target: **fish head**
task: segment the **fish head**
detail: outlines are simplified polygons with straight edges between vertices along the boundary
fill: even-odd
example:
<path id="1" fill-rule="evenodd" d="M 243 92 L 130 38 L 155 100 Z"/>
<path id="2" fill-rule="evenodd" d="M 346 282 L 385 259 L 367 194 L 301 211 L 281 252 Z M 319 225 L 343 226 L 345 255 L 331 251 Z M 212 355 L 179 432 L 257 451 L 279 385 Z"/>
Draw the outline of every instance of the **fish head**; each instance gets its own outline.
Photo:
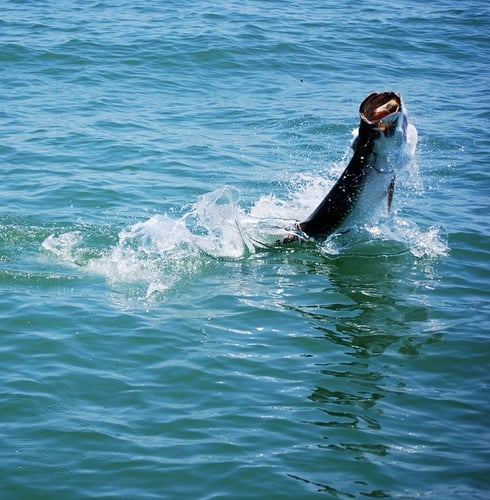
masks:
<path id="1" fill-rule="evenodd" d="M 404 167 L 410 162 L 414 155 L 417 141 L 417 132 L 415 127 L 409 123 L 407 113 L 399 93 L 391 92 L 383 93 L 372 93 L 361 103 L 360 110 L 361 123 L 359 129 L 359 134 L 363 138 L 358 143 L 375 154 L 372 160 L 376 169 L 385 172 L 394 171 Z"/>

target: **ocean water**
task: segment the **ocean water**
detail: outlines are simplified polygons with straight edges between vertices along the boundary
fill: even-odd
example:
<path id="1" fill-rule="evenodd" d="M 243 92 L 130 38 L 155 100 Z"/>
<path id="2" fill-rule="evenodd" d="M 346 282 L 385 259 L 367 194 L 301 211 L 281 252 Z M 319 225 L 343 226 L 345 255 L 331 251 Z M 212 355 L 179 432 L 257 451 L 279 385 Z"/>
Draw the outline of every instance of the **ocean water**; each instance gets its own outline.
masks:
<path id="1" fill-rule="evenodd" d="M 0 155 L 2 178 L 0 197 L 0 488 L 4 499 L 299 498 L 488 498 L 490 485 L 489 198 L 490 7 L 483 1 L 307 1 L 40 1 L 2 0 L 0 22 Z M 306 216 L 323 197 L 348 162 L 350 133 L 358 124 L 358 105 L 371 91 L 399 90 L 420 136 L 415 159 L 398 177 L 392 214 L 374 211 L 368 223 L 322 242 L 278 248 L 274 243 L 292 222 Z"/>

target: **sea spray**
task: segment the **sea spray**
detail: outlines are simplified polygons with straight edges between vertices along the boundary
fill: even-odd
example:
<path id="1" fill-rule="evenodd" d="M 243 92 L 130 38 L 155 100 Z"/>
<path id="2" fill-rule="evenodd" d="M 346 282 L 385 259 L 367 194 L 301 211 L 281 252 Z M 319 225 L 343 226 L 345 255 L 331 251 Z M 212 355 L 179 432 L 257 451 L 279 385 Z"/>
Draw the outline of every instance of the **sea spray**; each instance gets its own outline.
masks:
<path id="1" fill-rule="evenodd" d="M 115 244 L 95 247 L 92 234 L 94 228 L 82 227 L 61 234 L 48 236 L 41 246 L 66 264 L 78 267 L 88 273 L 103 276 L 112 287 L 136 286 L 142 298 L 158 295 L 162 295 L 202 273 L 211 264 L 224 260 L 246 259 L 256 252 L 281 251 L 287 253 L 290 249 L 274 249 L 274 243 L 296 216 L 307 213 L 333 182 L 332 176 L 324 175 L 299 174 L 294 176 L 289 187 L 285 188 L 283 196 L 264 194 L 247 209 L 243 208 L 240 193 L 235 187 L 227 186 L 204 194 L 179 218 L 158 214 L 120 230 Z M 326 258 L 353 255 L 374 258 L 410 254 L 417 258 L 433 258 L 448 254 L 446 231 L 436 227 L 424 228 L 403 216 L 403 205 L 410 203 L 410 197 L 417 194 L 409 187 L 415 182 L 419 191 L 418 176 L 413 172 L 404 179 L 406 191 L 398 198 L 400 205 L 396 206 L 392 216 L 380 210 L 367 222 L 363 220 L 347 229 L 333 234 L 321 243 L 314 240 L 292 246 L 293 251 L 319 254 Z"/>

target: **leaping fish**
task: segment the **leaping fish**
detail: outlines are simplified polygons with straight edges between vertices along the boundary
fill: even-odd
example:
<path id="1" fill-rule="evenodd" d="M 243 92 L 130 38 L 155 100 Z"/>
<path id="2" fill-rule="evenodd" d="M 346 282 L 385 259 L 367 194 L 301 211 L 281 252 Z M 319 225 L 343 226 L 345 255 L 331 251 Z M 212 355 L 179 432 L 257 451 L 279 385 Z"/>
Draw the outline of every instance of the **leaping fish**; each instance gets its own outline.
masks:
<path id="1" fill-rule="evenodd" d="M 396 171 L 408 164 L 414 154 L 417 141 L 417 130 L 409 121 L 400 94 L 393 92 L 371 93 L 360 105 L 360 125 L 353 134 L 352 144 L 353 156 L 338 180 L 318 206 L 305 220 L 294 225 L 294 232 L 285 237 L 282 243 L 288 243 L 308 237 L 317 238 L 325 238 L 343 226 L 359 212 L 372 209 L 386 199 L 388 211 L 391 207 L 394 192 Z"/>

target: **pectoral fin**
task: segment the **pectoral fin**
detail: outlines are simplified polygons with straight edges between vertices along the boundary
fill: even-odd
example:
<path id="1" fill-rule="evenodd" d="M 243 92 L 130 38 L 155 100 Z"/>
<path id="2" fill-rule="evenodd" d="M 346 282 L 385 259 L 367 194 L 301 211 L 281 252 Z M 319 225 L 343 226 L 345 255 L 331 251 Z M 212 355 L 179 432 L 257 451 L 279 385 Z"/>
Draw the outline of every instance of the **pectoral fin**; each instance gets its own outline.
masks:
<path id="1" fill-rule="evenodd" d="M 393 198 L 395 186 L 395 177 L 393 177 L 389 185 L 387 195 L 387 207 L 388 215 L 390 212 Z"/>

